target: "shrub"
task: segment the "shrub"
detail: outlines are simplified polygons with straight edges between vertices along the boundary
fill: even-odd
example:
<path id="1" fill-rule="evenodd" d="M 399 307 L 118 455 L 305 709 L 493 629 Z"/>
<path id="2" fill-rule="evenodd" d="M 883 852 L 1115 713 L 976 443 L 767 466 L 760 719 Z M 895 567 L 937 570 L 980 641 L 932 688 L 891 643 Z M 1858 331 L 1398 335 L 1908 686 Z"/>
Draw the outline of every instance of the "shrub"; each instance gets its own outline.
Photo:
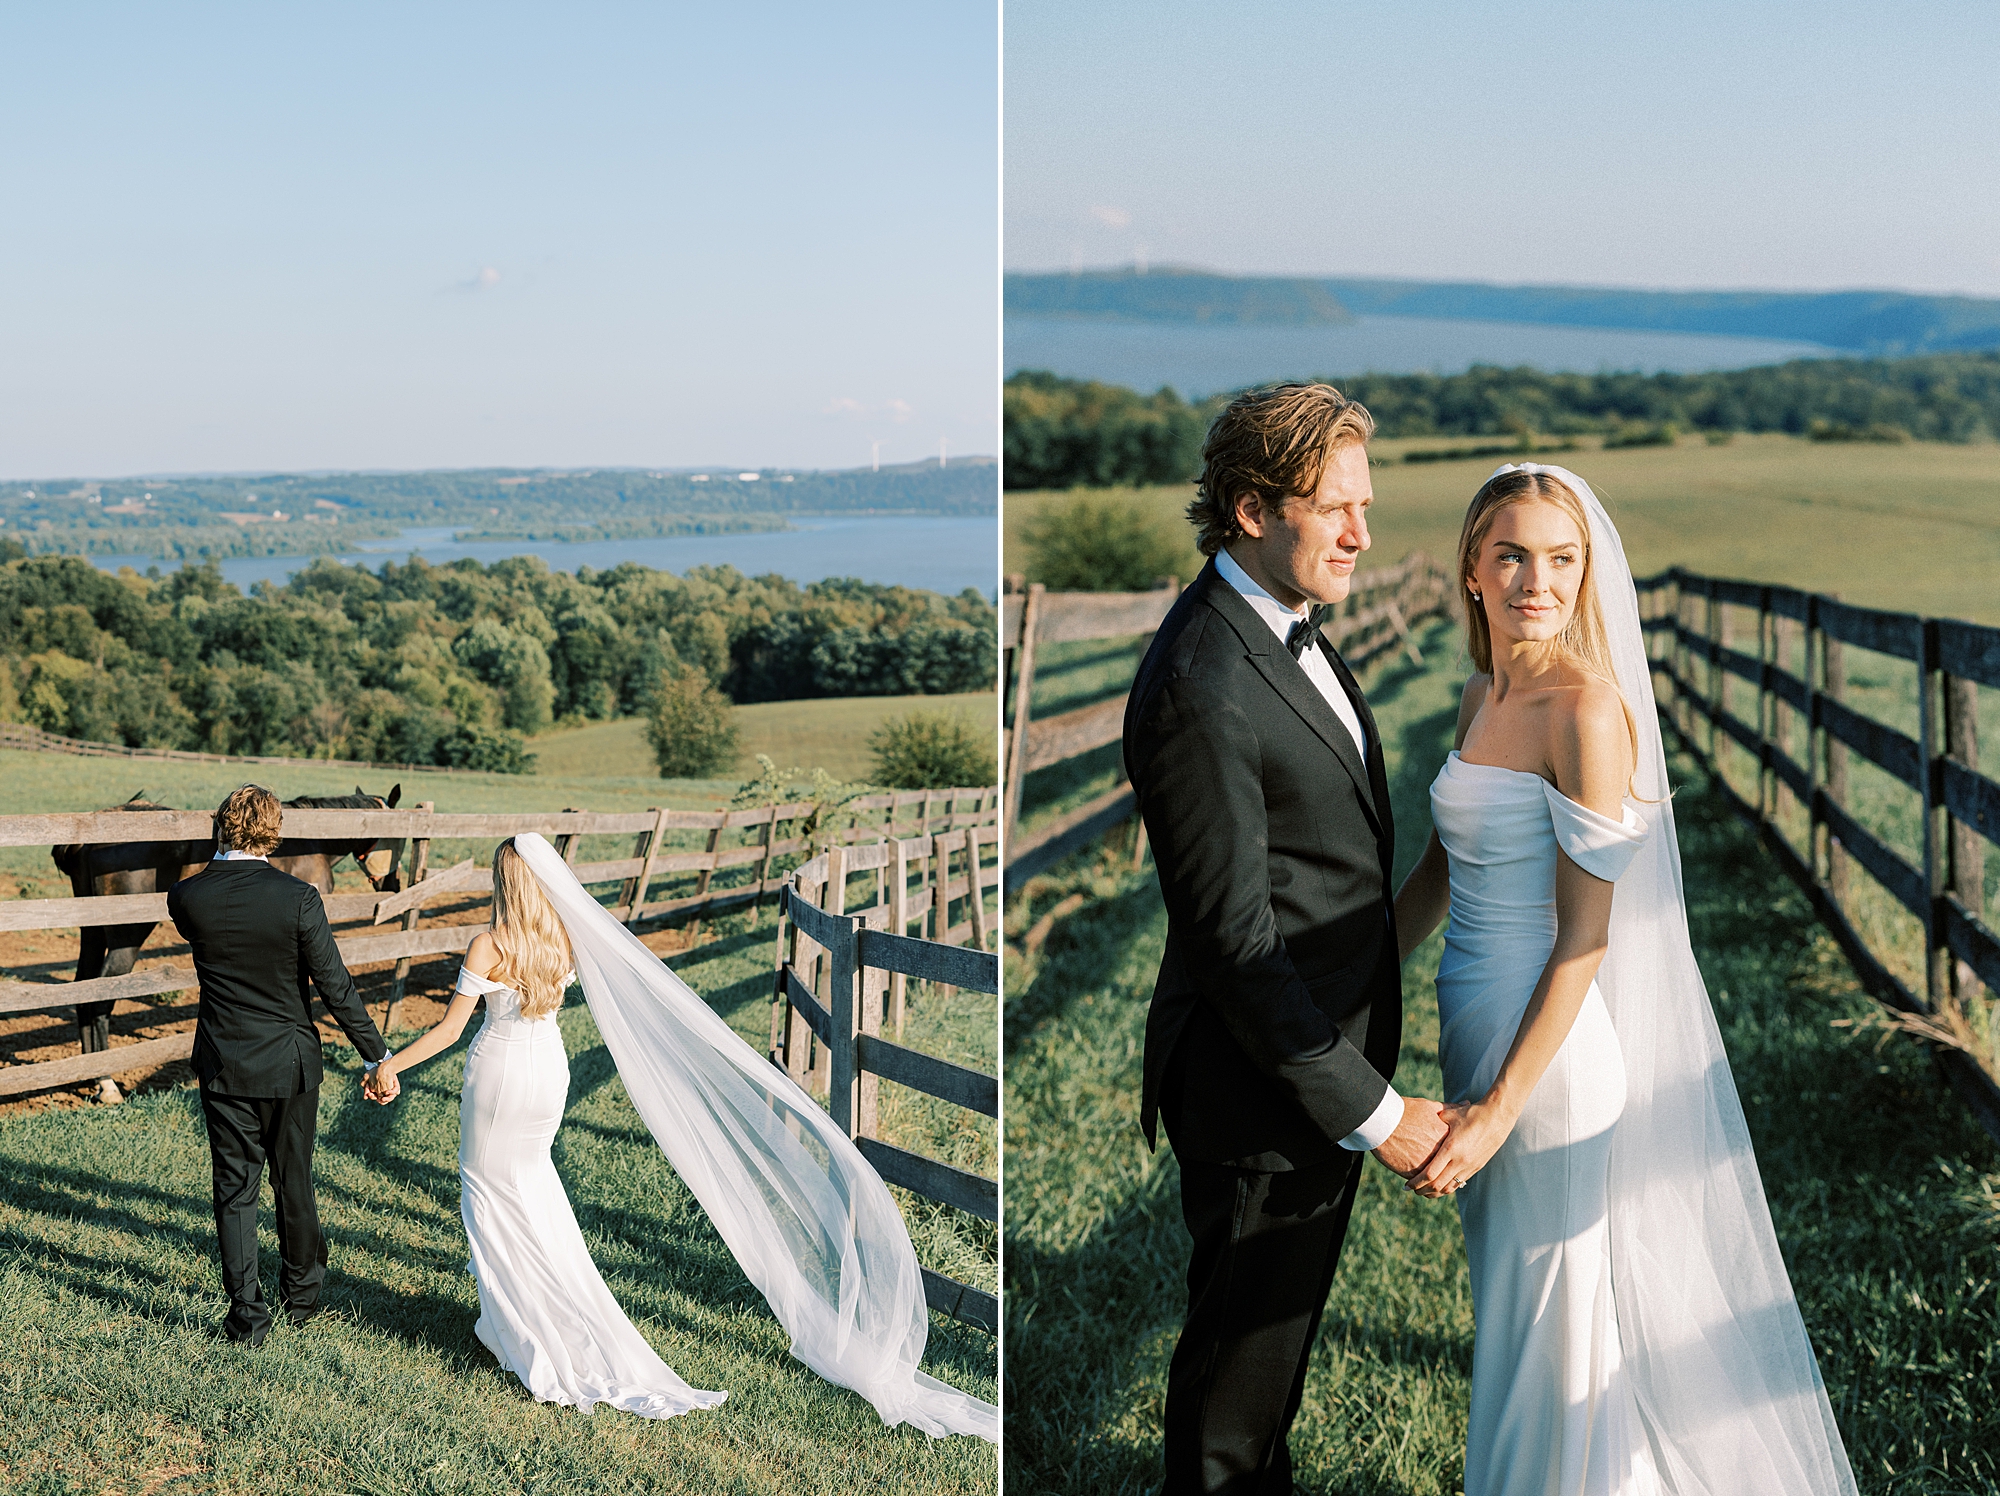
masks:
<path id="1" fill-rule="evenodd" d="M 655 684 L 648 710 L 647 734 L 662 778 L 706 778 L 733 765 L 738 753 L 739 731 L 734 719 L 734 704 L 698 668 L 684 666 L 662 672 Z"/>
<path id="2" fill-rule="evenodd" d="M 1862 426 L 1816 420 L 1810 423 L 1807 434 L 1811 441 L 1827 443 L 1863 443 L 1896 444 L 1908 442 L 1912 438 L 1907 430 L 1894 424 L 1878 422 Z"/>
<path id="3" fill-rule="evenodd" d="M 1629 448 L 1674 445 L 1678 434 L 1676 427 L 1669 422 L 1655 425 L 1630 425 L 1622 427 L 1604 438 L 1602 444 L 1603 449 Z"/>
<path id="4" fill-rule="evenodd" d="M 527 753 L 522 739 L 517 734 L 476 726 L 460 725 L 437 745 L 435 754 L 450 766 L 507 774 L 530 774 L 534 772 L 535 756 Z"/>
<path id="5" fill-rule="evenodd" d="M 1078 495 L 1048 502 L 1024 525 L 1023 536 L 1030 550 L 1031 578 L 1052 590 L 1125 592 L 1151 589 L 1163 576 L 1191 580 L 1201 567 L 1189 528 L 1130 497 L 1115 495 Z"/>
<path id="6" fill-rule="evenodd" d="M 974 723 L 955 713 L 917 711 L 887 720 L 870 735 L 869 745 L 875 760 L 875 779 L 884 786 L 900 789 L 920 789 L 979 786 L 993 783 L 997 774 L 993 726 Z"/>

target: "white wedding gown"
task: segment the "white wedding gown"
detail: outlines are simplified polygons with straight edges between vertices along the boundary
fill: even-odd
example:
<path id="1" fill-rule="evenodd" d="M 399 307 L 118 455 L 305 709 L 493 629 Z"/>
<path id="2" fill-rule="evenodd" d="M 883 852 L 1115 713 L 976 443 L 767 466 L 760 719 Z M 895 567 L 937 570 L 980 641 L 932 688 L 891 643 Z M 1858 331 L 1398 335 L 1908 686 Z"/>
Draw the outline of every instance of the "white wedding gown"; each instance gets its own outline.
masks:
<path id="1" fill-rule="evenodd" d="M 1554 945 L 1557 846 L 1586 871 L 1615 883 L 1607 949 L 1583 1008 L 1508 1141 L 1457 1196 L 1466 1233 L 1477 1324 L 1465 1496 L 1853 1496 L 1854 1480 L 1780 1248 L 1721 1035 L 1693 954 L 1668 772 L 1634 583 L 1617 529 L 1587 483 L 1570 471 L 1521 465 L 1561 479 L 1583 501 L 1590 523 L 1590 569 L 1619 686 L 1638 736 L 1632 792 L 1617 821 L 1569 801 L 1539 776 L 1450 758 L 1432 786 L 1433 819 L 1450 862 L 1450 922 L 1438 984 L 1447 1099 L 1477 1098 L 1495 1078 Z"/>
<path id="2" fill-rule="evenodd" d="M 1611 1141 L 1626 1102 L 1625 1065 L 1604 999 L 1594 982 L 1565 1042 L 1537 1085 L 1508 1141 L 1459 1192 L 1477 1324 L 1465 1480 L 1466 1496 L 1653 1496 L 1661 1489 L 1623 1357 L 1615 1302 L 1607 1205 Z M 1645 823 L 1629 804 L 1621 824 L 1566 798 L 1537 774 L 1466 762 L 1454 751 L 1430 789 L 1434 822 L 1450 866 L 1450 921 L 1437 984 L 1446 1097 L 1456 1102 L 1482 1096 L 1497 1076 L 1555 943 L 1554 889 L 1558 843 L 1585 872 L 1615 883 L 1645 839 Z"/>
<path id="3" fill-rule="evenodd" d="M 693 1389 L 665 1363 L 619 1308 L 595 1266 L 552 1162 L 550 1147 L 565 1112 L 570 1077 L 564 1042 L 554 1015 L 524 1019 L 515 991 L 461 969 L 457 991 L 484 997 L 487 1016 L 468 1050 L 461 1104 L 461 1208 L 481 1305 L 475 1334 L 537 1400 L 574 1406 L 587 1415 L 600 1402 L 644 1417 L 663 1418 L 722 1403 L 727 1393 Z"/>

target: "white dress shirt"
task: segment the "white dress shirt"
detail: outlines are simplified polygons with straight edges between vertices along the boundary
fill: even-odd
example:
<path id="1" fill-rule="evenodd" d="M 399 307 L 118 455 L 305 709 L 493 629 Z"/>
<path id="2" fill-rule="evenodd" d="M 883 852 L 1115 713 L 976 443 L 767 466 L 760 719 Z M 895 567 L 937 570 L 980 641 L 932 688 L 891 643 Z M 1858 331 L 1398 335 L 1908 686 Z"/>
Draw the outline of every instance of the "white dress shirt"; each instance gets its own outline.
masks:
<path id="1" fill-rule="evenodd" d="M 1307 609 L 1289 610 L 1254 581 L 1226 550 L 1215 553 L 1217 570 L 1283 642 L 1295 624 L 1307 617 Z M 1350 733 L 1365 764 L 1367 753 L 1366 734 L 1351 700 L 1321 648 L 1309 646 L 1297 660 L 1305 675 Z M 1392 1085 L 1387 1087 L 1381 1103 L 1359 1128 L 1340 1140 L 1340 1146 L 1353 1151 L 1370 1151 L 1387 1141 L 1403 1118 L 1403 1100 Z"/>

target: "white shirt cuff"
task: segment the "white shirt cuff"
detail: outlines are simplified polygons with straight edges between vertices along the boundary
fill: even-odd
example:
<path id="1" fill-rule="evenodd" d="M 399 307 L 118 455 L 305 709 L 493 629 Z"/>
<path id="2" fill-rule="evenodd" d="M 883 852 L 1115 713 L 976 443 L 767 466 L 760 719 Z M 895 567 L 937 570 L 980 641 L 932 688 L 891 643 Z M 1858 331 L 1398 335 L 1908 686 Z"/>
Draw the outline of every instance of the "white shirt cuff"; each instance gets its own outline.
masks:
<path id="1" fill-rule="evenodd" d="M 1403 1117 L 1403 1099 L 1392 1086 L 1388 1086 L 1380 1104 L 1361 1126 L 1340 1141 L 1340 1146 L 1351 1151 L 1367 1152 L 1379 1147 L 1392 1136 Z"/>

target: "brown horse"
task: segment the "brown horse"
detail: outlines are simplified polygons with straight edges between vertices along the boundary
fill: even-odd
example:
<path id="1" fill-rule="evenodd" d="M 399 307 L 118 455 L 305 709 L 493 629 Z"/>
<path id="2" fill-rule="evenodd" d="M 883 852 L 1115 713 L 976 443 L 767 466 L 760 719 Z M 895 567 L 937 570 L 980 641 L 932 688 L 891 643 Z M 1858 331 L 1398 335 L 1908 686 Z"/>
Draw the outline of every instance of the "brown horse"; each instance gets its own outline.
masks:
<path id="1" fill-rule="evenodd" d="M 65 845 L 52 848 L 53 863 L 69 878 L 74 897 L 163 893 L 177 880 L 199 873 L 215 855 L 213 837 L 201 840 Z M 395 869 L 401 842 L 378 845 L 378 839 L 287 838 L 270 857 L 271 865 L 315 885 L 323 896 L 332 893 L 332 867 L 351 855 L 378 892 L 393 893 L 402 887 Z M 75 981 L 128 974 L 156 922 L 83 927 Z M 77 1004 L 77 1020 L 82 1053 L 107 1050 L 112 1001 Z M 393 809 L 401 798 L 399 784 L 386 797 L 370 795 L 358 788 L 350 797 L 301 797 L 285 802 L 287 808 L 336 809 Z M 154 811 L 175 809 L 143 798 L 143 790 L 113 811 Z"/>

